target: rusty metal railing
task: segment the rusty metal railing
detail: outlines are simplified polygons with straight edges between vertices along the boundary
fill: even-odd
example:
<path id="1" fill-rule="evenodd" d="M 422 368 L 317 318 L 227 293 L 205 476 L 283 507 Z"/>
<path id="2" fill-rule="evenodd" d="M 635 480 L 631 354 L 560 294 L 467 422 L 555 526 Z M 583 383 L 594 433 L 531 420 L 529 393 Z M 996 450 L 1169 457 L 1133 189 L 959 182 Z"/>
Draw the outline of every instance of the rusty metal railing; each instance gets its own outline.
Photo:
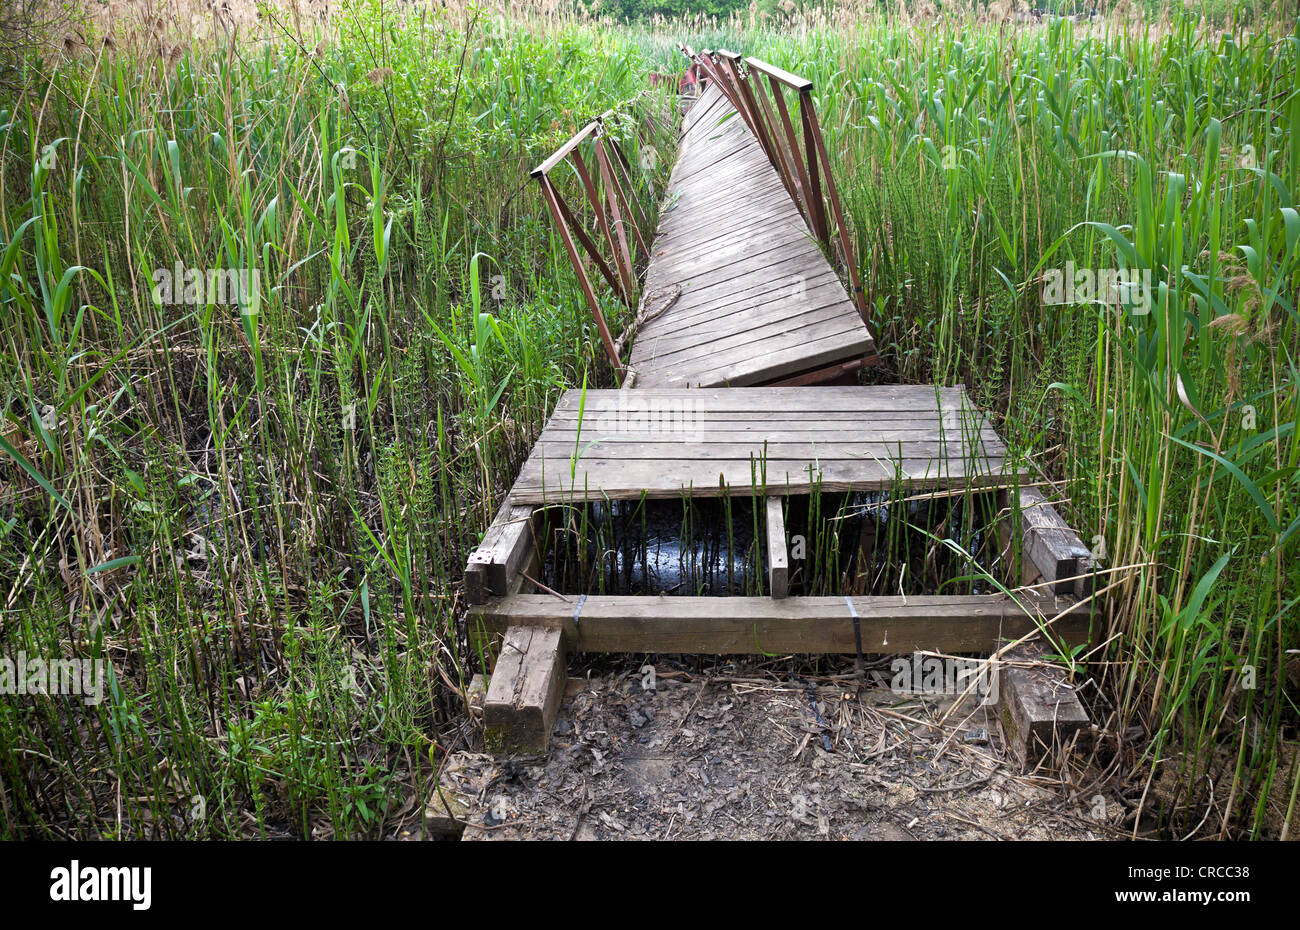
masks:
<path id="1" fill-rule="evenodd" d="M 812 98 L 813 82 L 758 59 L 725 50 L 695 52 L 687 46 L 679 46 L 683 54 L 717 85 L 757 139 L 813 234 L 831 252 L 833 241 L 837 245 L 851 285 L 854 302 L 865 323 L 869 317 L 849 229 L 844 216 Z M 796 134 L 786 94 L 792 90 L 797 97 L 797 111 L 803 138 Z M 828 218 L 834 219 L 834 234 Z"/>
<path id="2" fill-rule="evenodd" d="M 635 183 L 630 162 L 605 124 L 614 114 L 608 110 L 579 131 L 530 173 L 542 187 L 543 196 L 577 275 L 585 299 L 598 328 L 604 349 L 621 383 L 626 372 L 593 284 L 582 260 L 583 253 L 622 302 L 635 313 L 641 285 L 633 243 L 638 247 L 640 256 L 649 256 L 646 233 L 650 217 L 634 195 Z M 571 166 L 578 177 L 586 204 L 594 214 L 595 228 L 589 233 L 551 176 L 551 172 L 563 163 Z"/>

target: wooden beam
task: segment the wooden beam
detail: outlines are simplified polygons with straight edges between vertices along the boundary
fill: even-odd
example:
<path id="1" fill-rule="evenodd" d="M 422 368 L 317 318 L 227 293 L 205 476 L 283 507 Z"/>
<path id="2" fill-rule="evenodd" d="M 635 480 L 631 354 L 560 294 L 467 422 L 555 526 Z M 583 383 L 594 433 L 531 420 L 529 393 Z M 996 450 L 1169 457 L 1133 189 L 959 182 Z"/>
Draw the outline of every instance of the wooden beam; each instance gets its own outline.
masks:
<path id="1" fill-rule="evenodd" d="M 543 195 L 578 278 L 585 299 L 596 323 L 605 349 L 617 376 L 621 379 L 623 372 L 623 365 L 614 347 L 613 339 L 598 300 L 557 201 L 557 191 L 543 173 L 540 180 Z"/>
<path id="2" fill-rule="evenodd" d="M 1045 660 L 1042 645 L 1024 644 L 1006 652 L 999 670 L 995 709 L 1008 746 L 1019 761 L 1027 767 L 1035 765 L 1067 744 L 1075 734 L 1089 725 L 1088 717 L 1073 688 L 1067 681 L 1065 670 Z"/>
<path id="3" fill-rule="evenodd" d="M 1025 577 L 1027 581 L 1040 579 L 1044 582 L 1054 582 L 1053 589 L 1058 595 L 1075 593 L 1082 588 L 1078 577 L 1089 563 L 1090 551 L 1055 509 L 1035 487 L 1022 487 L 1018 493 L 1018 507 L 1010 507 L 1011 512 L 1020 509 L 1021 550 L 1026 570 Z M 1002 508 L 1009 507 L 1010 492 L 1006 490 L 1000 494 Z"/>
<path id="4" fill-rule="evenodd" d="M 814 82 L 798 76 L 754 57 L 749 57 L 744 60 L 748 66 L 762 73 L 799 92 L 810 91 Z"/>
<path id="5" fill-rule="evenodd" d="M 830 366 L 779 380 L 767 386 L 804 386 L 820 384 L 853 374 L 865 367 L 870 367 L 879 363 L 880 356 L 874 354 L 861 358 L 853 359 Z"/>
<path id="6" fill-rule="evenodd" d="M 470 556 L 465 571 L 466 598 L 471 605 L 486 603 L 488 596 L 504 596 L 508 594 L 511 583 L 533 548 L 532 516 L 534 508 L 522 505 L 512 505 L 508 499 L 501 506 L 478 547 Z"/>
<path id="7" fill-rule="evenodd" d="M 563 631 L 572 650 L 580 652 L 648 652 L 717 654 L 856 653 L 853 616 L 845 597 L 786 597 L 592 596 L 564 599 L 549 595 L 514 595 L 471 608 L 469 615 L 471 634 L 477 641 L 517 626 L 534 626 Z M 851 598 L 860 621 L 864 654 L 889 654 L 928 650 L 950 652 L 993 652 L 1005 641 L 1039 631 L 1042 623 L 1064 613 L 1050 628 L 1069 645 L 1087 642 L 1091 618 L 1088 607 L 1029 590 L 1010 597 L 1002 595 L 872 596 Z"/>
<path id="8" fill-rule="evenodd" d="M 543 162 L 530 171 L 530 177 L 536 178 L 547 174 L 585 139 L 595 131 L 598 126 L 596 120 L 587 124 Z"/>
<path id="9" fill-rule="evenodd" d="M 785 598 L 788 594 L 788 561 L 783 513 L 783 500 L 779 497 L 770 497 L 766 499 L 767 517 L 767 536 L 770 594 L 774 598 Z"/>
<path id="10" fill-rule="evenodd" d="M 507 630 L 484 704 L 484 720 L 486 744 L 490 752 L 500 755 L 535 756 L 546 752 L 566 680 L 563 641 L 561 631 L 521 626 L 515 626 Z"/>

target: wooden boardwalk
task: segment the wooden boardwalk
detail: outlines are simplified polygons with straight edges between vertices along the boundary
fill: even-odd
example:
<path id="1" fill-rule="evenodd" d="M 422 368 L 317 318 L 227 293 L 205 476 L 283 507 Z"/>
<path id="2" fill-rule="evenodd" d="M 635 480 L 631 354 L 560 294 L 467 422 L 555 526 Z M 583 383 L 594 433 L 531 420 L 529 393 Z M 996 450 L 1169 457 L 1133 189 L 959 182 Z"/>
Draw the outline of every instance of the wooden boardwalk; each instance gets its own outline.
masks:
<path id="1" fill-rule="evenodd" d="M 643 321 L 632 348 L 630 365 L 638 387 L 756 386 L 875 353 L 873 338 L 759 143 L 716 84 L 711 84 L 685 116 L 678 160 L 671 175 L 638 311 Z"/>
<path id="2" fill-rule="evenodd" d="M 701 497 L 735 494 L 809 494 L 813 485 L 827 492 L 1004 484 L 1026 474 L 1005 464 L 1005 447 L 986 417 L 974 408 L 961 387 L 893 386 L 609 390 L 565 393 L 510 491 L 511 505 L 557 503 L 578 500 Z"/>
<path id="3" fill-rule="evenodd" d="M 471 642 L 500 656 L 483 704 L 488 749 L 517 755 L 545 752 L 565 682 L 565 653 L 855 653 L 860 677 L 864 655 L 928 651 L 958 653 L 1011 651 L 1020 664 L 1004 676 L 998 716 L 1011 744 L 1026 758 L 1088 724 L 1080 704 L 1059 671 L 1027 670 L 1026 640 L 1050 631 L 1058 646 L 1087 642 L 1092 634 L 1090 551 L 1033 487 L 1022 460 L 1010 455 L 988 419 L 958 386 L 807 386 L 856 368 L 875 348 L 861 314 L 821 249 L 834 240 L 848 259 L 849 281 L 858 284 L 840 206 L 811 100 L 811 83 L 751 57 L 684 50 L 713 81 L 687 113 L 637 312 L 637 328 L 623 390 L 568 391 L 559 402 L 464 574 Z M 1023 587 L 978 595 L 902 595 L 901 590 L 801 597 L 797 549 L 786 550 L 789 498 L 839 492 L 880 491 L 898 498 L 935 489 L 938 494 L 991 494 L 996 505 L 999 558 L 1008 576 L 1023 569 Z M 540 509 L 616 500 L 753 496 L 756 534 L 761 533 L 767 597 L 605 596 L 590 591 L 554 592 L 535 580 L 552 548 Z M 585 253 L 614 291 L 621 281 L 576 220 L 547 172 L 571 155 L 594 207 L 604 209 L 576 147 L 600 131 L 589 125 L 536 170 L 614 368 L 622 374 L 619 344 L 614 343 L 580 255 Z M 609 216 L 599 215 L 614 264 L 625 279 L 633 268 L 612 161 L 596 139 Z M 798 92 L 807 161 L 801 165 L 781 86 Z M 814 167 L 821 164 L 838 236 L 832 237 Z"/>

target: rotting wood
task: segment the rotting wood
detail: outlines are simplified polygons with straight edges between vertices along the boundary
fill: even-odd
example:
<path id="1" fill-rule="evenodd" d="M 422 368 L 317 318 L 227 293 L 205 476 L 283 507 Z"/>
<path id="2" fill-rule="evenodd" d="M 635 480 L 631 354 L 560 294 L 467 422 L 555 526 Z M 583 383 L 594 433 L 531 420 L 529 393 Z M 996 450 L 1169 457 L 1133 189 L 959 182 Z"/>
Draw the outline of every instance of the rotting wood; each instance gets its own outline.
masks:
<path id="1" fill-rule="evenodd" d="M 999 672 L 995 709 L 1008 746 L 1017 759 L 1026 767 L 1035 765 L 1069 745 L 1075 735 L 1089 725 L 1088 717 L 1074 689 L 1069 683 L 1064 669 L 1045 661 L 1043 648 L 1036 644 L 1023 644 L 1003 654 Z"/>
<path id="2" fill-rule="evenodd" d="M 487 748 L 493 753 L 514 756 L 537 756 L 546 752 L 566 680 L 563 635 L 559 630 L 524 626 L 513 626 L 506 630 L 500 654 L 490 682 L 484 705 L 484 723 Z"/>
<path id="3" fill-rule="evenodd" d="M 766 502 L 766 522 L 770 596 L 774 598 L 785 598 L 788 593 L 788 560 L 783 511 L 783 500 L 779 497 L 769 497 Z"/>
<path id="4" fill-rule="evenodd" d="M 470 556 L 464 573 L 466 597 L 471 605 L 484 603 L 488 596 L 504 596 L 533 547 L 532 524 L 533 507 L 512 504 L 508 496 L 485 533 L 482 541 Z"/>
<path id="5" fill-rule="evenodd" d="M 1053 590 L 1058 594 L 1080 593 L 1082 587 L 1079 577 L 1090 562 L 1090 551 L 1052 505 L 1034 486 L 1018 488 L 1018 505 L 1010 507 L 1011 491 L 1002 491 L 999 496 L 999 506 L 1010 514 L 1018 510 L 1020 515 L 1020 543 L 1025 572 L 1023 577 L 1027 584 L 1039 581 L 1053 583 Z M 1004 545 L 1004 552 L 1011 552 L 1007 547 L 1014 542 L 1014 533 L 1001 532 L 1000 536 Z"/>

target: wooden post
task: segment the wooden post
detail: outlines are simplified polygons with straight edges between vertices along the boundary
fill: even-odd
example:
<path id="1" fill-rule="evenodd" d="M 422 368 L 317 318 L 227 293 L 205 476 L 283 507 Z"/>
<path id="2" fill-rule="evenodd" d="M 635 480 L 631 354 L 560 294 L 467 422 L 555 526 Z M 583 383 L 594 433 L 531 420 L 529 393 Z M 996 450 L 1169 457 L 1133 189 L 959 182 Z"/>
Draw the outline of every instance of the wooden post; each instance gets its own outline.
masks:
<path id="1" fill-rule="evenodd" d="M 584 296 L 595 319 L 605 349 L 617 376 L 621 379 L 623 375 L 623 366 L 614 346 L 613 339 L 591 283 L 582 265 L 580 258 L 556 200 L 555 191 L 548 178 L 543 174 L 539 178 L 543 194 L 578 277 Z"/>
<path id="2" fill-rule="evenodd" d="M 1064 670 L 1045 661 L 1042 646 L 1026 644 L 1010 650 L 1001 657 L 1003 661 L 999 668 L 995 707 L 1008 746 L 1022 765 L 1032 767 L 1064 745 L 1077 733 L 1089 725 L 1088 717 L 1073 687 L 1068 683 Z"/>
<path id="3" fill-rule="evenodd" d="M 486 603 L 488 596 L 504 596 L 509 593 L 509 586 L 533 549 L 532 515 L 535 508 L 528 506 L 512 506 L 508 498 L 502 505 L 479 546 L 471 555 L 465 570 L 466 597 L 471 606 Z"/>
<path id="4" fill-rule="evenodd" d="M 805 154 L 810 182 L 810 202 L 809 206 L 813 219 L 813 230 L 816 237 L 825 245 L 829 246 L 829 241 L 818 164 L 817 144 L 819 140 L 818 131 L 813 114 L 813 106 L 811 92 L 800 93 L 800 114 L 803 127 Z"/>
<path id="5" fill-rule="evenodd" d="M 1014 512 L 1018 508 L 1023 572 L 1022 581 L 1033 584 L 1039 580 L 1053 583 L 1052 591 L 1057 594 L 1073 594 L 1083 590 L 1085 579 L 1078 578 L 1090 563 L 1090 551 L 1054 508 L 1035 487 L 1019 488 L 1017 506 L 1011 506 L 1010 491 L 999 493 L 999 506 L 1009 511 L 1008 520 L 1013 519 Z M 1009 524 L 1001 534 L 1006 552 L 1010 554 L 1015 535 L 1013 527 Z"/>
<path id="6" fill-rule="evenodd" d="M 869 315 L 862 286 L 859 278 L 855 255 L 838 196 L 820 127 L 810 95 L 803 100 L 814 135 L 817 151 L 823 167 L 826 183 L 826 189 L 838 230 L 841 249 L 853 292 L 853 299 L 864 322 L 868 322 Z"/>
<path id="7" fill-rule="evenodd" d="M 627 263 L 626 253 L 620 249 L 594 181 L 580 153 L 576 149 L 571 153 L 572 163 L 580 178 L 588 200 L 596 215 L 598 223 L 609 246 L 621 283 L 619 290 L 623 297 L 625 303 L 629 308 L 634 306 L 634 295 L 633 274 Z M 618 237 L 624 236 L 621 226 L 618 230 Z"/>
<path id="8" fill-rule="evenodd" d="M 766 513 L 770 592 L 772 598 L 785 598 L 788 594 L 788 559 L 783 516 L 782 499 L 778 497 L 767 497 L 766 502 Z"/>
<path id="9" fill-rule="evenodd" d="M 561 212 L 569 228 L 577 238 L 612 290 L 616 292 L 621 292 L 621 284 L 600 254 L 594 242 L 588 235 L 574 216 L 567 203 L 558 189 L 552 186 L 552 193 Z"/>
<path id="10" fill-rule="evenodd" d="M 563 634 L 558 630 L 537 627 L 513 626 L 507 630 L 484 704 L 484 723 L 487 748 L 496 755 L 535 756 L 544 754 L 548 749 L 550 735 L 563 693 L 566 678 Z"/>

